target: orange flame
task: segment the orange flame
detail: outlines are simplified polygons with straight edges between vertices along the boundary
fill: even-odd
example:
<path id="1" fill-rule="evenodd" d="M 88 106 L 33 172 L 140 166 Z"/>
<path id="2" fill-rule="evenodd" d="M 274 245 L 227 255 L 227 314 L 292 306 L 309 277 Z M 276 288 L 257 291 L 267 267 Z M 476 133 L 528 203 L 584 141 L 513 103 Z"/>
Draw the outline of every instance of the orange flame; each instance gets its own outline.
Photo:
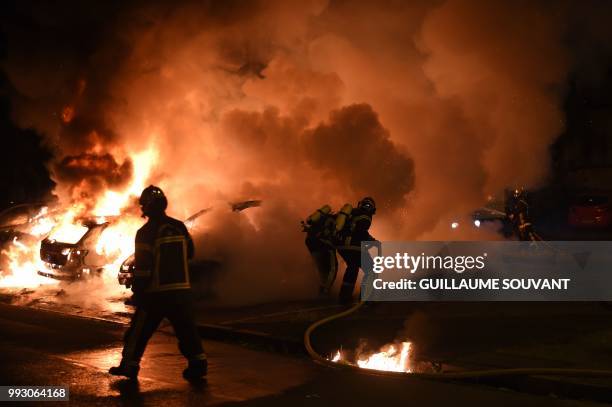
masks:
<path id="1" fill-rule="evenodd" d="M 410 365 L 411 349 L 411 343 L 405 341 L 400 343 L 388 344 L 384 346 L 377 352 L 370 354 L 358 353 L 356 357 L 356 363 L 352 363 L 346 359 L 343 353 L 339 350 L 329 359 L 333 362 L 340 363 L 346 363 L 357 366 L 364 369 L 368 369 L 386 371 L 411 373 L 412 369 Z"/>
<path id="2" fill-rule="evenodd" d="M 142 219 L 137 214 L 122 214 L 123 209 L 127 208 L 138 193 L 145 187 L 157 157 L 157 149 L 151 148 L 145 151 L 132 155 L 135 170 L 131 183 L 121 191 L 106 191 L 91 213 L 82 213 L 86 206 L 81 202 L 75 202 L 70 206 L 56 209 L 51 212 L 46 207 L 28 221 L 27 227 L 22 231 L 32 238 L 19 240 L 16 236 L 2 253 L 6 260 L 4 269 L 0 271 L 0 287 L 25 287 L 32 288 L 44 284 L 56 284 L 57 281 L 38 275 L 38 271 L 45 267 L 40 258 L 40 240 L 47 238 L 66 243 L 77 243 L 88 230 L 82 223 L 82 218 L 95 216 L 98 221 L 108 220 L 100 216 L 121 216 L 111 220 L 109 225 L 103 230 L 95 243 L 95 253 L 104 258 L 103 279 L 114 285 L 115 289 L 121 289 L 116 281 L 116 273 L 121 262 L 134 252 L 134 238 L 136 231 L 142 224 Z"/>

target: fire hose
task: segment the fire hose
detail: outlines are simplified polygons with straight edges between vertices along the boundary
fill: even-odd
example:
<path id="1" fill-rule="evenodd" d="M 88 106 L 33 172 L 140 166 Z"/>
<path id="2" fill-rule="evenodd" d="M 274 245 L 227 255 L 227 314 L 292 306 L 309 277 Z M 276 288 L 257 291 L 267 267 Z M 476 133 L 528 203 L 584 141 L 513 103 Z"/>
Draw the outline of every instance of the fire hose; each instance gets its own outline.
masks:
<path id="1" fill-rule="evenodd" d="M 581 377 L 612 377 L 612 370 L 583 369 L 569 368 L 509 368 L 474 370 L 460 371 L 441 371 L 437 373 L 415 372 L 402 372 L 367 369 L 351 364 L 337 363 L 319 354 L 312 345 L 311 337 L 313 332 L 319 327 L 332 321 L 351 315 L 361 308 L 366 302 L 360 301 L 351 307 L 345 310 L 314 322 L 306 330 L 303 337 L 304 345 L 310 357 L 317 363 L 328 367 L 344 369 L 371 375 L 395 377 L 407 377 L 440 380 L 453 380 L 508 376 L 558 376 Z M 379 256 L 382 250 L 380 243 L 373 246 L 377 246 Z M 538 240 L 544 242 L 538 235 Z"/>
<path id="2" fill-rule="evenodd" d="M 582 377 L 612 377 L 612 370 L 577 369 L 569 368 L 508 368 L 481 370 L 457 371 L 435 373 L 413 372 L 400 372 L 366 369 L 350 364 L 336 363 L 324 357 L 316 351 L 312 345 L 311 338 L 312 333 L 319 327 L 332 321 L 351 315 L 363 306 L 366 302 L 360 301 L 350 308 L 336 314 L 326 317 L 311 324 L 306 330 L 304 334 L 304 345 L 311 358 L 317 363 L 329 367 L 350 370 L 370 375 L 396 377 L 408 377 L 439 380 L 453 380 L 508 376 L 559 376 Z"/>

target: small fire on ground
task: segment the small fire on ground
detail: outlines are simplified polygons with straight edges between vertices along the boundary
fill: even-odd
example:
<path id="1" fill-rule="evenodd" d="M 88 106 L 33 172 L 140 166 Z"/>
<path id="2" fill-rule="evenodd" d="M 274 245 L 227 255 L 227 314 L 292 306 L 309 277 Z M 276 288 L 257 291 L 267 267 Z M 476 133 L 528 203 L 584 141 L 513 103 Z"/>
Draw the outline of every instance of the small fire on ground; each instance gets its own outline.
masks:
<path id="1" fill-rule="evenodd" d="M 385 371 L 411 373 L 413 371 L 411 365 L 412 350 L 410 342 L 405 342 L 394 343 L 385 345 L 377 352 L 371 353 L 365 352 L 359 349 L 353 353 L 355 357 L 349 358 L 346 351 L 341 349 L 328 359 L 333 362 L 356 366 L 360 368 Z"/>

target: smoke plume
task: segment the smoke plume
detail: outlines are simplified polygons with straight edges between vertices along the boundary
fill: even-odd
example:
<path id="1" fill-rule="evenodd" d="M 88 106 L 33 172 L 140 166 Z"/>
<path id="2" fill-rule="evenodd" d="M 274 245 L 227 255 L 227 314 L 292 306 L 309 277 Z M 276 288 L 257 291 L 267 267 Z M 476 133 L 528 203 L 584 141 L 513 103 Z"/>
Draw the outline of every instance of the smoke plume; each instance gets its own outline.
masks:
<path id="1" fill-rule="evenodd" d="M 39 31 L 26 31 L 27 24 L 7 26 L 7 56 L 2 65 L 14 88 L 14 118 L 20 125 L 40 130 L 57 153 L 50 167 L 58 184 L 72 186 L 91 181 L 93 191 L 120 186 L 139 167 L 130 157 L 148 149 L 155 149 L 157 158 L 147 182 L 159 184 L 170 198 L 169 214 L 182 218 L 211 205 L 215 209 L 203 216 L 197 238 L 198 257 L 218 260 L 223 266 L 216 288 L 220 299 L 232 303 L 312 296 L 317 277 L 304 246 L 298 222 L 325 202 L 337 207 L 370 194 L 379 205 L 372 232 L 379 239 L 456 239 L 449 228 L 450 220 L 464 216 L 483 204 L 486 197 L 512 185 L 538 186 L 547 179 L 549 146 L 563 129 L 561 106 L 570 57 L 562 41 L 567 13 L 557 3 L 448 0 L 439 2 L 261 1 L 157 3 L 130 3 L 120 7 L 102 2 L 93 7 L 76 3 L 73 10 L 49 10 L 39 2 L 28 11 L 21 1 L 16 13 Z M 262 207 L 233 214 L 223 203 L 246 199 L 262 199 Z M 464 238 L 494 238 L 492 233 L 473 235 L 465 232 Z"/>

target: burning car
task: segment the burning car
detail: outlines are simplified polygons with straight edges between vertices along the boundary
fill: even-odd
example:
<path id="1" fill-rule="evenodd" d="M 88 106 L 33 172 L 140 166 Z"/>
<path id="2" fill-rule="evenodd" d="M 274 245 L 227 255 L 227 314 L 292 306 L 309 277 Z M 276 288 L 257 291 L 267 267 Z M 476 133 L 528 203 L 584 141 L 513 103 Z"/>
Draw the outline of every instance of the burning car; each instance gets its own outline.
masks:
<path id="1" fill-rule="evenodd" d="M 90 218 L 81 221 L 71 226 L 70 231 L 57 234 L 53 232 L 40 243 L 40 257 L 46 268 L 38 271 L 39 275 L 60 280 L 66 280 L 71 281 L 98 275 L 103 271 L 107 261 L 106 257 L 98 253 L 96 246 L 102 232 L 112 223 L 104 218 Z"/>
<path id="2" fill-rule="evenodd" d="M 131 287 L 134 277 L 134 260 L 135 262 L 134 254 L 130 254 L 121 264 L 117 275 L 117 279 L 120 285 L 126 286 L 127 288 Z M 261 206 L 262 202 L 261 200 L 248 200 L 246 201 L 242 201 L 229 203 L 232 212 L 240 212 L 247 209 Z M 198 218 L 213 209 L 210 207 L 199 211 L 187 218 L 184 222 L 188 230 L 192 228 Z"/>
<path id="3" fill-rule="evenodd" d="M 48 209 L 44 203 L 27 203 L 15 205 L 0 212 L 0 243 L 11 241 L 15 238 L 21 240 L 34 237 L 31 232 L 32 227 L 39 220 L 41 213 L 45 213 Z"/>
<path id="4" fill-rule="evenodd" d="M 130 288 L 132 284 L 134 276 L 134 269 L 135 271 L 134 262 L 135 259 L 133 254 L 126 258 L 122 263 L 119 269 L 119 272 L 117 277 L 119 284 Z"/>

